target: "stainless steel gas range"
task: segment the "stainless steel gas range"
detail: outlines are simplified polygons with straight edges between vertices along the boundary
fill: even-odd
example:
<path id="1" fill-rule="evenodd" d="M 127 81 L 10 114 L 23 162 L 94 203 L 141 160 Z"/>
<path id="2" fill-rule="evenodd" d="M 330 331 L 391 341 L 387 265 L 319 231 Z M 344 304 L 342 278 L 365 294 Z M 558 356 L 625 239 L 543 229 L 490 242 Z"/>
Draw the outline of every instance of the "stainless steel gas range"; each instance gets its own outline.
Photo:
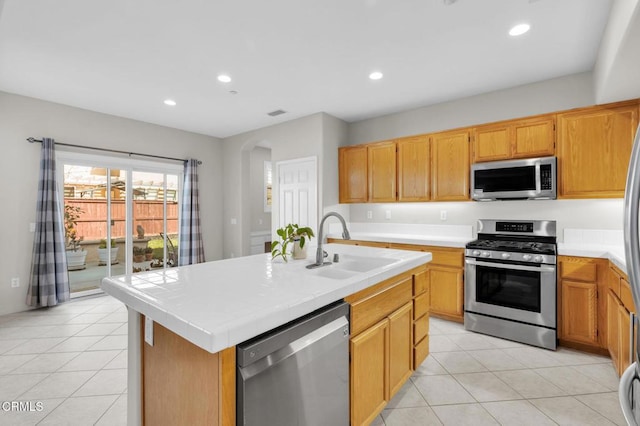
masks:
<path id="1" fill-rule="evenodd" d="M 465 329 L 555 350 L 557 345 L 556 258 L 556 221 L 522 221 L 478 220 L 478 239 L 467 244 L 465 252 L 465 310 L 464 319 Z"/>

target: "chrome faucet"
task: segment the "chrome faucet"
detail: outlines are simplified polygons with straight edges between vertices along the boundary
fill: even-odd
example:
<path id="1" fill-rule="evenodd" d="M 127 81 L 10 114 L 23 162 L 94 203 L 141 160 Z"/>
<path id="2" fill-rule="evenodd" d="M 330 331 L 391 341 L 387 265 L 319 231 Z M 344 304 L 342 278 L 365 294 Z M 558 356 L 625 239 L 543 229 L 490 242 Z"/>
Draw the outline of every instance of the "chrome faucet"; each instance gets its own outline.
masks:
<path id="1" fill-rule="evenodd" d="M 343 239 L 348 240 L 350 239 L 350 235 L 348 230 L 344 219 L 341 215 L 336 212 L 330 212 L 325 214 L 320 223 L 318 234 L 318 244 L 316 254 L 316 262 L 313 264 L 307 266 L 307 268 L 314 268 L 322 266 L 331 264 L 331 262 L 324 262 L 324 258 L 325 256 L 323 248 L 323 229 L 324 223 L 328 217 L 333 216 L 337 217 L 340 221 L 342 225 L 343 231 L 342 233 Z"/>

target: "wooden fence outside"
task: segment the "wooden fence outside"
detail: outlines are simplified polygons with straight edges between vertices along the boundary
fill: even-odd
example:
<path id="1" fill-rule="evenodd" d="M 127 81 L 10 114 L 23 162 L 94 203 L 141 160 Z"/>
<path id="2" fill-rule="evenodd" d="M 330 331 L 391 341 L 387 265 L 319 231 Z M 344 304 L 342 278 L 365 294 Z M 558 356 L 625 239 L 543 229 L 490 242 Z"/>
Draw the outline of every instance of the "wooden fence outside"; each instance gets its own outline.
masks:
<path id="1" fill-rule="evenodd" d="M 79 207 L 83 212 L 77 222 L 77 235 L 81 237 L 86 241 L 106 238 L 107 230 L 106 224 L 107 212 L 107 200 L 91 199 L 65 198 L 65 205 Z M 137 226 L 141 225 L 144 229 L 145 236 L 152 237 L 159 235 L 163 231 L 163 202 L 150 200 L 133 200 L 133 227 L 130 235 L 137 235 Z M 126 209 L 125 200 L 112 200 L 111 207 L 112 238 L 122 238 L 126 236 L 125 221 Z M 178 202 L 167 202 L 167 234 L 178 234 Z"/>

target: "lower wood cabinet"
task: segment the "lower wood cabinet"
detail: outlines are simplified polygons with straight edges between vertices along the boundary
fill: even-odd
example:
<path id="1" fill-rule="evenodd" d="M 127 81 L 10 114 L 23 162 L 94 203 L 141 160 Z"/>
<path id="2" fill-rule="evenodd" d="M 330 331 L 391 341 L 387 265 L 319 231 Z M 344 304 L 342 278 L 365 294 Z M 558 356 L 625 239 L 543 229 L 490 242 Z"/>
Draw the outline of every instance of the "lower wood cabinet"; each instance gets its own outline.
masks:
<path id="1" fill-rule="evenodd" d="M 428 307 L 423 306 L 425 301 L 414 294 L 415 288 L 422 292 L 419 296 L 428 294 L 428 288 L 425 283 L 426 267 L 422 266 L 406 273 L 396 276 L 344 299 L 351 305 L 350 376 L 350 385 L 351 425 L 369 425 L 409 378 L 414 370 L 414 355 L 417 351 L 422 356 L 424 349 L 428 352 Z M 422 339 L 418 343 L 413 337 L 417 330 Z M 420 310 L 420 316 L 416 317 L 415 307 Z"/>
<path id="2" fill-rule="evenodd" d="M 350 346 L 351 365 L 350 374 L 351 389 L 350 393 L 351 425 L 369 424 L 386 405 L 388 396 L 387 383 L 389 363 L 388 349 L 389 345 L 389 321 L 385 319 L 351 339 Z"/>
<path id="3" fill-rule="evenodd" d="M 607 341 L 607 272 L 608 261 L 604 259 L 589 258 L 568 256 L 558 256 L 558 337 L 561 345 L 602 353 L 606 353 Z"/>
<path id="4" fill-rule="evenodd" d="M 633 354 L 631 350 L 632 333 L 635 337 L 635 330 L 631 330 L 631 315 L 635 313 L 635 308 L 629 284 L 626 275 L 616 267 L 612 266 L 609 269 L 609 287 L 607 295 L 607 348 L 612 359 L 614 366 L 620 376 L 633 361 Z"/>
<path id="5" fill-rule="evenodd" d="M 430 301 L 430 314 L 436 316 L 461 322 L 464 314 L 463 307 L 463 294 L 464 290 L 463 277 L 463 269 L 444 267 L 435 265 L 429 267 L 431 292 Z"/>
<path id="6" fill-rule="evenodd" d="M 562 312 L 561 339 L 598 346 L 597 307 L 597 284 L 593 282 L 581 282 L 565 279 L 561 281 L 562 303 Z"/>
<path id="7" fill-rule="evenodd" d="M 464 322 L 464 249 L 457 248 L 411 244 L 378 242 L 357 240 L 327 239 L 329 243 L 335 243 L 377 247 L 428 252 L 432 253 L 432 261 L 426 265 L 428 273 L 426 277 L 429 289 L 429 314 L 441 318 L 458 322 Z M 423 352 L 429 352 L 427 347 Z"/>

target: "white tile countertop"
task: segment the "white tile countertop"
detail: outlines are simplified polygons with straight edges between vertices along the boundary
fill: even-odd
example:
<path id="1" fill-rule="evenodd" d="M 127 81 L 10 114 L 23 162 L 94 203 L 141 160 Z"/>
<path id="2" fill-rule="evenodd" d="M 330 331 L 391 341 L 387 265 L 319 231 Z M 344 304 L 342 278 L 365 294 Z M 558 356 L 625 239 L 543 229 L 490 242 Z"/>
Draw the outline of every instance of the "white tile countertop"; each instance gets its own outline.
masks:
<path id="1" fill-rule="evenodd" d="M 272 261 L 270 253 L 211 262 L 169 269 L 105 278 L 101 281 L 103 290 L 133 309 L 211 353 L 215 353 L 242 342 L 384 280 L 431 261 L 431 253 L 329 244 L 323 246 L 332 260 L 334 253 L 339 253 L 340 263 L 310 270 L 305 266 L 313 262 L 311 252 L 307 260 Z M 364 273 L 344 269 L 349 261 L 360 259 L 368 261 L 372 268 Z"/>
<path id="2" fill-rule="evenodd" d="M 586 257 L 601 258 L 609 259 L 612 262 L 625 273 L 627 273 L 624 246 L 591 244 L 565 243 L 558 243 L 558 254 L 560 255 Z"/>
<path id="3" fill-rule="evenodd" d="M 603 258 L 608 259 L 624 272 L 626 272 L 626 266 L 623 231 L 617 230 L 577 229 L 565 228 L 564 233 L 564 243 L 558 243 L 558 254 L 560 255 Z"/>

